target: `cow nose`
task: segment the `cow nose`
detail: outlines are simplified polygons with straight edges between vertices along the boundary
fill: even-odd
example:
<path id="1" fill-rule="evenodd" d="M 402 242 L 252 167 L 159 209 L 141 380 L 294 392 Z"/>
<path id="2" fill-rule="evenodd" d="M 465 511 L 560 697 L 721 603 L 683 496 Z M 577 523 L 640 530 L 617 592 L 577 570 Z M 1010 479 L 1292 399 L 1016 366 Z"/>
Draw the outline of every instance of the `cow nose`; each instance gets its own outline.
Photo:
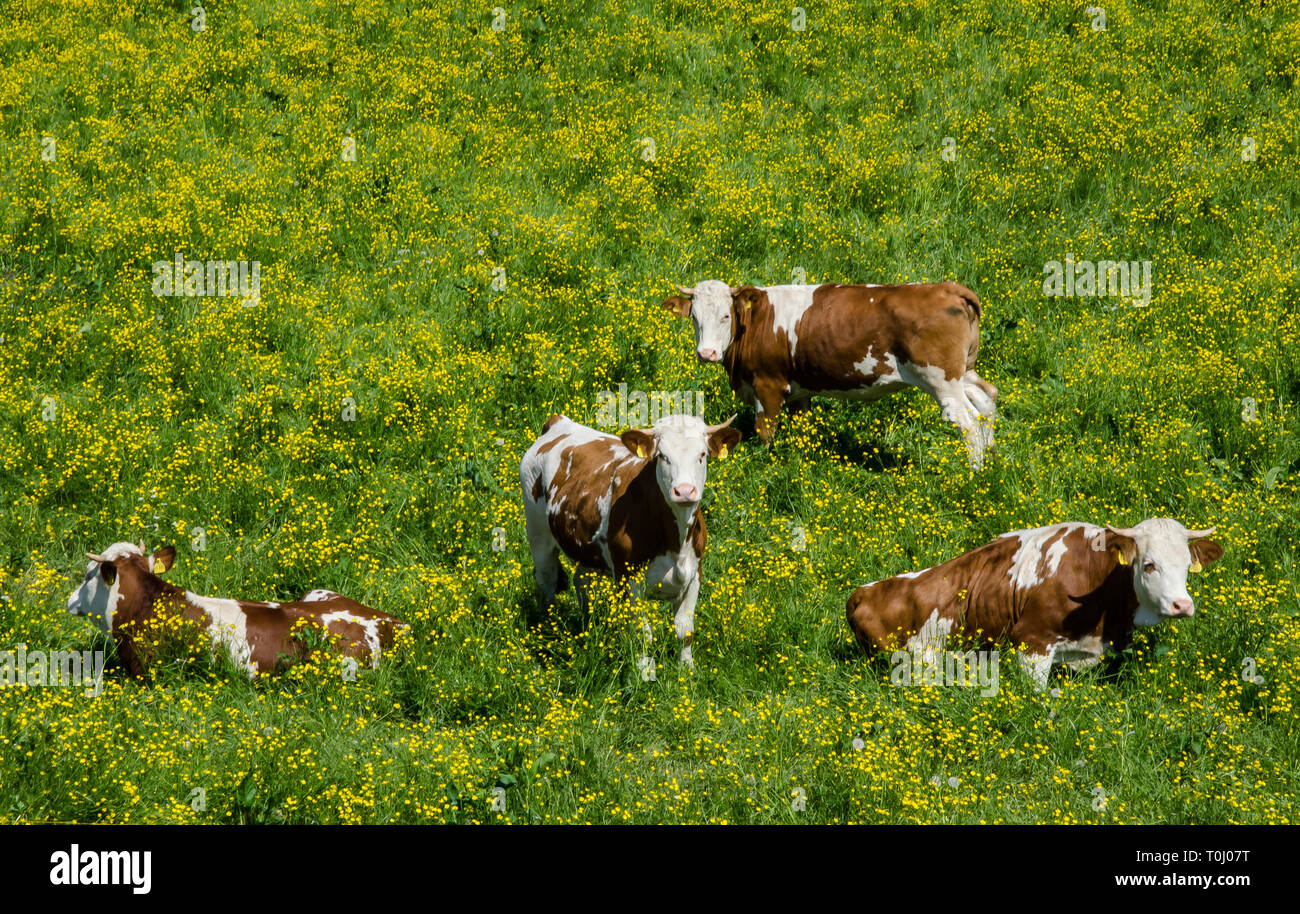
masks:
<path id="1" fill-rule="evenodd" d="M 673 487 L 672 492 L 674 499 L 680 502 L 693 502 L 698 500 L 698 489 L 693 484 L 679 484 Z"/>
<path id="2" fill-rule="evenodd" d="M 1172 606 L 1172 615 L 1182 617 L 1189 617 L 1193 615 L 1194 609 L 1193 602 L 1189 599 L 1178 599 L 1173 601 Z"/>
<path id="3" fill-rule="evenodd" d="M 718 360 L 718 356 L 716 350 L 712 349 L 697 349 L 697 355 L 700 360 L 706 362 L 713 362 Z"/>

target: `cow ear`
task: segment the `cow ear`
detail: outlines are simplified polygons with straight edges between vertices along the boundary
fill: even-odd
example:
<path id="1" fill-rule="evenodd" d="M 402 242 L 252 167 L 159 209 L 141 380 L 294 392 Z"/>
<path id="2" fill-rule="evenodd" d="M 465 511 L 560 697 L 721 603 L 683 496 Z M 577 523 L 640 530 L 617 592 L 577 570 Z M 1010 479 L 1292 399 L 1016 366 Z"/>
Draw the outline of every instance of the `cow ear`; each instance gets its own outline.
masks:
<path id="1" fill-rule="evenodd" d="M 753 286 L 744 286 L 732 291 L 732 311 L 735 328 L 734 335 L 738 336 L 748 327 L 753 310 L 753 306 L 759 302 L 763 293 Z"/>
<path id="2" fill-rule="evenodd" d="M 664 300 L 662 304 L 663 308 L 674 313 L 679 317 L 686 317 L 690 315 L 692 303 L 690 299 L 682 296 L 673 296 Z"/>
<path id="3" fill-rule="evenodd" d="M 1107 527 L 1106 548 L 1115 555 L 1117 562 L 1121 565 L 1131 565 L 1136 558 L 1137 552 L 1137 543 L 1133 538 L 1112 528 Z"/>
<path id="4" fill-rule="evenodd" d="M 646 459 L 652 457 L 655 452 L 655 439 L 652 435 L 640 429 L 631 428 L 622 433 L 621 439 L 625 447 L 639 458 Z"/>
<path id="5" fill-rule="evenodd" d="M 100 575 L 104 582 L 110 586 L 115 582 L 117 575 L 116 563 L 110 561 L 106 561 L 101 563 L 99 570 Z"/>
<path id="6" fill-rule="evenodd" d="M 1224 553 L 1222 546 L 1213 540 L 1201 539 L 1190 543 L 1189 548 L 1192 558 L 1192 564 L 1188 571 L 1195 573 L 1202 571 L 1204 567 L 1209 565 L 1221 558 Z"/>
<path id="7" fill-rule="evenodd" d="M 151 572 L 158 574 L 164 573 L 170 569 L 174 563 L 176 554 L 175 548 L 171 546 L 166 546 L 158 550 L 151 556 L 150 565 Z"/>
<path id="8" fill-rule="evenodd" d="M 751 286 L 744 286 L 732 289 L 732 298 L 735 309 L 741 311 L 748 311 L 752 309 L 753 305 L 758 303 L 763 295 L 762 291 L 755 287 Z"/>
<path id="9" fill-rule="evenodd" d="M 730 427 L 723 427 L 710 433 L 708 441 L 709 457 L 714 458 L 726 458 L 730 452 L 741 440 L 741 434 L 738 429 Z"/>

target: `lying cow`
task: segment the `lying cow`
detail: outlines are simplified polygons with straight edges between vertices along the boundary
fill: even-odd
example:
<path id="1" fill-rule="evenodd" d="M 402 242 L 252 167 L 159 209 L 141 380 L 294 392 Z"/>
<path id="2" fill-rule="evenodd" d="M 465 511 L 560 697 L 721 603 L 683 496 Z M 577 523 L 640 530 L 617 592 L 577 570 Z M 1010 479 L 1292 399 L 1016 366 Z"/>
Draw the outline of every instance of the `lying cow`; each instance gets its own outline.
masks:
<path id="1" fill-rule="evenodd" d="M 733 391 L 753 404 L 757 412 L 756 431 L 764 443 L 771 441 L 783 405 L 800 411 L 814 395 L 872 401 L 908 385 L 918 387 L 936 399 L 944 418 L 962 430 L 971 464 L 978 467 L 993 439 L 997 391 L 972 370 L 979 346 L 980 301 L 974 292 L 957 283 L 886 285 L 799 285 L 730 287 L 719 280 L 706 280 L 662 302 L 664 308 L 694 321 L 697 357 L 704 362 L 723 362 Z"/>
<path id="2" fill-rule="evenodd" d="M 699 566 L 706 544 L 705 522 L 699 507 L 705 484 L 708 457 L 724 457 L 740 440 L 740 432 L 726 424 L 709 426 L 694 416 L 672 415 L 661 418 L 649 429 L 627 429 L 620 437 L 596 431 L 561 415 L 552 415 L 521 461 L 520 478 L 535 580 L 547 605 L 566 581 L 559 557 L 561 551 L 579 566 L 579 597 L 586 605 L 582 570 L 608 573 L 624 581 L 635 567 L 646 565 L 644 596 L 675 603 L 675 629 L 681 645 L 680 660 L 691 667 L 694 614 L 700 582 Z"/>
<path id="3" fill-rule="evenodd" d="M 81 586 L 68 597 L 67 610 L 74 615 L 90 617 L 100 628 L 113 636 L 122 662 L 133 675 L 144 676 L 147 652 L 136 644 L 134 631 L 139 625 L 174 615 L 196 622 L 208 632 L 214 649 L 223 647 L 237 666 L 251 674 L 275 670 L 308 654 L 310 650 L 295 625 L 302 619 L 339 637 L 342 654 L 378 665 L 382 652 L 391 646 L 396 629 L 406 624 L 396 618 L 328 590 L 313 590 L 292 603 L 254 602 L 200 596 L 158 578 L 175 562 L 175 548 L 168 546 L 146 556 L 143 544 L 115 543 L 102 554 L 85 553 L 90 560 Z"/>
<path id="4" fill-rule="evenodd" d="M 939 565 L 861 586 L 849 598 L 846 610 L 849 625 L 863 648 L 941 650 L 950 633 L 989 643 L 1005 638 L 1025 646 L 1020 658 L 1037 686 L 1045 687 L 1052 663 L 1066 663 L 1077 669 L 1095 664 L 1105 650 L 1121 651 L 1129 645 L 1134 625 L 1151 626 L 1165 619 L 1191 617 L 1195 610 L 1186 585 L 1188 571 L 1196 572 L 1223 556 L 1221 545 L 1207 538 L 1215 529 L 1189 530 L 1170 518 L 1150 518 L 1131 528 L 1100 527 L 1082 523 L 1064 523 L 1007 533 L 988 544 Z"/>

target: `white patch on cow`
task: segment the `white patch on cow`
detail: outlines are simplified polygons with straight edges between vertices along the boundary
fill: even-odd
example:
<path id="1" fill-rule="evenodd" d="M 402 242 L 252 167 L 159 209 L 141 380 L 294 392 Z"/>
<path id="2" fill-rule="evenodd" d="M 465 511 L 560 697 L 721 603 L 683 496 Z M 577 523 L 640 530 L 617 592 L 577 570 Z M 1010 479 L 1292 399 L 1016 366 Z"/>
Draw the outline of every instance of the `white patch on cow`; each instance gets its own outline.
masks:
<path id="1" fill-rule="evenodd" d="M 1074 529 L 1095 530 L 1091 525 L 1072 523 L 1063 523 L 1002 534 L 1002 538 L 1019 537 L 1020 545 L 1013 557 L 1008 573 L 1009 578 L 1016 589 L 1027 589 L 1041 584 L 1046 577 L 1040 577 L 1039 567 L 1046 560 L 1048 567 L 1047 575 L 1054 575 L 1069 547 L 1064 541 Z"/>
<path id="2" fill-rule="evenodd" d="M 1055 652 L 1055 647 L 1050 647 L 1044 654 L 1033 654 L 1021 653 L 1017 654 L 1019 662 L 1035 686 L 1041 691 L 1046 690 Z"/>
<path id="3" fill-rule="evenodd" d="M 927 662 L 933 662 L 944 647 L 954 624 L 953 619 L 941 618 L 939 609 L 935 608 L 918 631 L 907 641 L 906 646 L 909 651 L 920 649 L 923 659 Z"/>
<path id="4" fill-rule="evenodd" d="M 208 630 L 214 650 L 219 646 L 224 647 L 233 661 L 251 675 L 256 674 L 257 668 L 251 657 L 251 646 L 248 639 L 246 612 L 237 600 L 205 597 L 186 591 L 185 598 L 191 605 L 203 611 L 209 618 L 210 622 Z"/>
<path id="5" fill-rule="evenodd" d="M 872 354 L 873 347 L 869 346 L 864 358 L 858 362 L 854 363 L 854 369 L 864 376 L 869 376 L 874 372 L 875 366 L 880 362 Z"/>
<path id="6" fill-rule="evenodd" d="M 914 579 L 927 572 L 930 571 L 933 566 L 913 571 L 899 574 L 896 577 L 907 579 Z"/>
<path id="7" fill-rule="evenodd" d="M 1146 606 L 1139 604 L 1134 616 L 1134 623 L 1139 626 L 1148 627 L 1156 625 L 1163 621 L 1162 616 L 1156 611 Z"/>
<path id="8" fill-rule="evenodd" d="M 600 523 L 594 539 L 599 548 L 606 567 L 610 572 L 614 572 L 614 563 L 608 540 L 609 528 L 613 498 L 612 482 L 605 494 L 597 498 L 597 506 L 600 519 Z"/>
<path id="9" fill-rule="evenodd" d="M 680 596 L 698 574 L 699 558 L 688 538 L 684 538 L 679 551 L 675 553 L 667 553 L 655 557 L 647 568 L 644 578 L 644 596 L 648 598 L 667 600 L 675 599 Z"/>
<path id="10" fill-rule="evenodd" d="M 780 285 L 763 287 L 774 310 L 773 331 L 785 331 L 788 338 L 791 357 L 795 354 L 797 339 L 797 325 L 813 301 L 816 285 Z"/>
<path id="11" fill-rule="evenodd" d="M 359 625 L 363 630 L 365 639 L 370 652 L 372 668 L 378 668 L 380 660 L 380 640 L 377 620 L 358 616 L 344 610 L 330 613 L 325 613 L 320 616 L 321 623 L 327 627 L 335 621 L 342 621 Z"/>
<path id="12" fill-rule="evenodd" d="M 304 595 L 300 602 L 313 602 L 329 600 L 340 596 L 332 591 L 325 589 L 314 589 Z M 279 604 L 272 604 L 277 606 Z"/>

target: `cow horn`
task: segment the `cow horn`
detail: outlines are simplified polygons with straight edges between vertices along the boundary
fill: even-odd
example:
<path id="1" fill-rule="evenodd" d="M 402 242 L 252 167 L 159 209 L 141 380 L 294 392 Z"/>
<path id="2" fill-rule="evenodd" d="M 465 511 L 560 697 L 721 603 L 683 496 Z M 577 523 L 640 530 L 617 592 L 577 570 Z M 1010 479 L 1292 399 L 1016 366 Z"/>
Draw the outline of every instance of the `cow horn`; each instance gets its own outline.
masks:
<path id="1" fill-rule="evenodd" d="M 85 556 L 95 562 L 104 563 L 111 561 L 106 556 L 86 551 Z"/>
<path id="2" fill-rule="evenodd" d="M 676 285 L 677 290 L 684 295 L 688 296 L 692 296 L 696 293 L 693 287 L 688 287 L 680 285 Z"/>
<path id="3" fill-rule="evenodd" d="M 1193 540 L 1205 537 L 1214 534 L 1216 530 L 1216 526 L 1212 526 L 1201 530 L 1191 530 L 1189 529 L 1185 531 L 1186 535 L 1189 540 Z"/>
<path id="4" fill-rule="evenodd" d="M 710 434 L 721 429 L 728 427 L 737 418 L 738 413 L 734 414 L 723 423 L 711 426 L 708 426 L 707 431 Z"/>

